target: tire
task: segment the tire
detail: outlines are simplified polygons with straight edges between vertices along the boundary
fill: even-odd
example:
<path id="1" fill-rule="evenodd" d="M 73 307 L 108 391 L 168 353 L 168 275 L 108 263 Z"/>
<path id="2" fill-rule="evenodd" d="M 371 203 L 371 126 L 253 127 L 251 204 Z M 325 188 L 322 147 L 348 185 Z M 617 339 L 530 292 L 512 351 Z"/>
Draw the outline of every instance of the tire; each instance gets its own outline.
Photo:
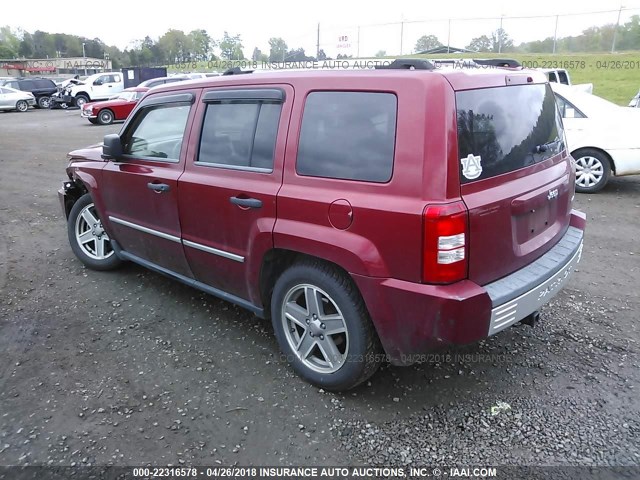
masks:
<path id="1" fill-rule="evenodd" d="M 123 262 L 116 255 L 110 243 L 108 235 L 104 231 L 90 194 L 85 194 L 76 201 L 70 212 L 67 224 L 68 236 L 72 250 L 78 259 L 88 267 L 95 270 L 112 270 L 120 266 Z"/>
<path id="2" fill-rule="evenodd" d="M 576 192 L 581 193 L 595 193 L 601 190 L 607 183 L 611 175 L 611 160 L 604 152 L 594 149 L 585 148 L 572 153 L 575 162 L 576 170 Z"/>
<path id="3" fill-rule="evenodd" d="M 112 111 L 108 109 L 104 109 L 99 111 L 97 118 L 97 122 L 102 125 L 108 125 L 113 123 L 114 119 L 114 115 Z"/>
<path id="4" fill-rule="evenodd" d="M 75 105 L 81 109 L 85 103 L 88 103 L 90 99 L 87 95 L 83 94 L 77 94 L 75 98 Z"/>
<path id="5" fill-rule="evenodd" d="M 41 96 L 43 97 L 38 98 L 37 103 L 38 107 L 44 109 L 48 109 L 50 106 L 51 101 L 50 97 L 46 96 Z"/>
<path id="6" fill-rule="evenodd" d="M 16 104 L 16 110 L 19 112 L 25 112 L 27 111 L 29 107 L 27 102 L 23 100 L 19 100 Z"/>
<path id="7" fill-rule="evenodd" d="M 328 390 L 341 391 L 355 387 L 373 375 L 381 364 L 381 346 L 363 300 L 351 279 L 337 268 L 319 261 L 307 261 L 292 266 L 281 275 L 274 287 L 271 306 L 273 328 L 281 350 L 295 371 L 308 382 Z M 316 299 L 315 306 L 308 299 Z"/>

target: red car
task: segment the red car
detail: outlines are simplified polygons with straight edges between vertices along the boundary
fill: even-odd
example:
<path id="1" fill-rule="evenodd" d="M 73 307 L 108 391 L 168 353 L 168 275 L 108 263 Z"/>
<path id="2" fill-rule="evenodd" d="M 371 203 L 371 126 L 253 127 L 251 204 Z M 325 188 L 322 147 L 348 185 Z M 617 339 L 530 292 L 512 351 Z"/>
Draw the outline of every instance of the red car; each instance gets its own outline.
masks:
<path id="1" fill-rule="evenodd" d="M 93 124 L 98 124 L 107 125 L 119 120 L 125 120 L 140 100 L 149 89 L 146 87 L 132 87 L 124 90 L 119 94 L 109 100 L 89 103 L 84 104 L 81 111 L 81 116 L 88 119 Z"/>
<path id="2" fill-rule="evenodd" d="M 220 77 L 156 87 L 143 98 L 118 134 L 106 135 L 102 146 L 70 152 L 67 179 L 59 193 L 72 251 L 90 268 L 108 271 L 129 260 L 239 305 L 271 321 L 283 356 L 302 377 L 323 388 L 342 391 L 366 380 L 385 359 L 400 366 L 422 361 L 424 353 L 443 345 L 475 342 L 521 321 L 534 325 L 539 309 L 561 290 L 581 257 L 586 216 L 572 209 L 575 175 L 552 90 L 542 73 L 514 68 L 490 68 L 479 71 L 436 69 L 424 60 L 401 59 L 385 69 L 354 71 L 319 71 L 251 73 L 231 71 Z"/>

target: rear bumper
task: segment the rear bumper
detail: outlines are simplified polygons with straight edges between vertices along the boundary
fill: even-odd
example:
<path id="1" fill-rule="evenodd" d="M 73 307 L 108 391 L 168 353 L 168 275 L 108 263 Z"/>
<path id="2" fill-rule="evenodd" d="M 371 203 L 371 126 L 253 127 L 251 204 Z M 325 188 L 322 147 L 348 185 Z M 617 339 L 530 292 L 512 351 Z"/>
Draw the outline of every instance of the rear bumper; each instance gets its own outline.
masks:
<path id="1" fill-rule="evenodd" d="M 569 228 L 561 240 L 550 250 L 531 264 L 491 284 L 480 286 L 469 280 L 441 286 L 419 284 L 395 279 L 376 278 L 352 275 L 362 294 L 383 345 L 391 363 L 399 365 L 407 365 L 421 361 L 422 354 L 443 345 L 472 343 L 492 335 L 525 318 L 551 300 L 561 289 L 567 281 L 581 257 L 585 224 L 585 215 L 573 210 Z"/>

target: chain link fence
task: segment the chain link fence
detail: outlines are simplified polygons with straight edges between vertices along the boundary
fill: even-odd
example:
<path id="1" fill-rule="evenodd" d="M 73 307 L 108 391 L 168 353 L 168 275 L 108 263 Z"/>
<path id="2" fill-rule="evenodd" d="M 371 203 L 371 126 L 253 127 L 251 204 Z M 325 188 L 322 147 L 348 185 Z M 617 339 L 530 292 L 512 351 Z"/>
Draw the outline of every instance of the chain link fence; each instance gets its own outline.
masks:
<path id="1" fill-rule="evenodd" d="M 511 51 L 538 53 L 572 53 L 580 51 L 616 51 L 628 48 L 620 43 L 620 31 L 626 23 L 632 21 L 633 15 L 640 16 L 640 7 L 620 7 L 622 8 L 581 13 L 550 14 L 531 16 L 503 16 L 479 18 L 463 18 L 405 19 L 386 23 L 367 25 L 318 25 L 318 31 L 294 40 L 303 42 L 309 53 L 321 49 L 329 56 L 373 57 L 377 55 L 406 55 L 419 52 L 417 41 L 423 36 L 435 35 L 440 44 L 451 49 L 465 49 L 484 36 L 490 41 L 501 27 L 508 37 L 491 44 L 491 50 L 502 54 Z M 588 39 L 580 38 L 583 32 L 595 28 Z M 640 44 L 634 48 L 640 49 Z"/>

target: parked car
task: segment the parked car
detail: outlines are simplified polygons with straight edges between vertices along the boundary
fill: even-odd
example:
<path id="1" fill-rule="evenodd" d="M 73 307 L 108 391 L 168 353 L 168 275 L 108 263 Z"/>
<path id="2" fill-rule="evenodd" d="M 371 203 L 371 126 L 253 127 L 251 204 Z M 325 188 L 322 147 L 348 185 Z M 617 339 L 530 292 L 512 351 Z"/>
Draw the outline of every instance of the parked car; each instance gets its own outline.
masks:
<path id="1" fill-rule="evenodd" d="M 0 110 L 15 110 L 19 112 L 26 112 L 30 106 L 36 106 L 36 101 L 35 97 L 32 93 L 19 90 L 5 86 L 0 87 Z"/>
<path id="2" fill-rule="evenodd" d="M 119 134 L 106 135 L 101 146 L 71 151 L 66 180 L 59 192 L 72 250 L 91 269 L 110 270 L 130 260 L 271 319 L 283 356 L 303 378 L 326 389 L 344 390 L 367 380 L 385 358 L 398 366 L 419 362 L 425 352 L 442 345 L 470 343 L 491 336 L 520 321 L 535 323 L 539 309 L 561 289 L 581 257 L 585 216 L 572 209 L 575 177 L 553 93 L 542 73 L 499 68 L 480 71 L 436 70 L 425 60 L 406 59 L 379 70 L 278 72 L 236 75 L 233 70 L 220 77 L 172 84 L 150 90 L 132 112 Z"/>
<path id="3" fill-rule="evenodd" d="M 190 80 L 191 78 L 185 75 L 176 75 L 172 76 L 162 77 L 151 79 L 142 82 L 137 86 L 151 88 L 162 85 L 186 80 Z"/>
<path id="4" fill-rule="evenodd" d="M 81 84 L 73 86 L 69 90 L 69 98 L 77 107 L 81 108 L 86 103 L 93 101 L 106 100 L 124 90 L 124 82 L 122 73 L 116 72 L 108 72 L 106 73 L 98 73 L 90 76 L 83 80 Z"/>
<path id="5" fill-rule="evenodd" d="M 583 193 L 594 193 L 600 191 L 605 186 L 612 175 L 620 176 L 640 174 L 640 140 L 637 135 L 640 130 L 640 111 L 619 106 L 595 95 L 589 94 L 564 85 L 552 84 L 565 127 L 568 147 L 576 163 L 576 191 Z"/>
<path id="6" fill-rule="evenodd" d="M 84 104 L 81 110 L 81 116 L 88 119 L 90 123 L 106 125 L 113 123 L 115 121 L 125 120 L 139 101 L 150 88 L 144 87 L 134 87 L 126 89 L 113 98 L 105 101 Z"/>
<path id="7" fill-rule="evenodd" d="M 636 108 L 640 108 L 640 90 L 631 100 L 629 104 L 628 103 L 628 107 Z"/>
<path id="8" fill-rule="evenodd" d="M 4 86 L 23 91 L 32 93 L 36 100 L 36 108 L 49 108 L 50 96 L 57 92 L 57 86 L 52 80 L 43 78 L 20 78 L 18 79 L 11 79 L 0 81 L 0 86 Z"/>

